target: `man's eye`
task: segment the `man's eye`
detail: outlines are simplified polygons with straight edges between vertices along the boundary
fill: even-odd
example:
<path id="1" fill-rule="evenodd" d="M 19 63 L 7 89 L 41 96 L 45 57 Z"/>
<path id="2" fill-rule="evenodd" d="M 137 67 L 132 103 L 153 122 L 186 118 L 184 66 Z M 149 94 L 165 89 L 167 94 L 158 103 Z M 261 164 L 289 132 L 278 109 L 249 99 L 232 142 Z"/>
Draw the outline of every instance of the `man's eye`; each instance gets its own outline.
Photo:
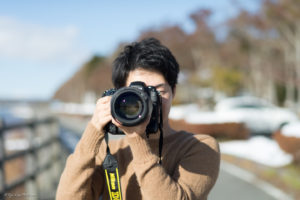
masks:
<path id="1" fill-rule="evenodd" d="M 165 91 L 159 91 L 160 94 L 165 94 L 167 92 Z"/>

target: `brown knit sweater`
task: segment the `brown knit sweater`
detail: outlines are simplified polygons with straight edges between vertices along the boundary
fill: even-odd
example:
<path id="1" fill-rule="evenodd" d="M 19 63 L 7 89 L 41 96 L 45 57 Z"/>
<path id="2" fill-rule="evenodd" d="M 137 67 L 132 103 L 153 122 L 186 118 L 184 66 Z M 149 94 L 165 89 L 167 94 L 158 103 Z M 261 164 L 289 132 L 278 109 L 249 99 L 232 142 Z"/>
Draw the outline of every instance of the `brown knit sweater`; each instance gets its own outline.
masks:
<path id="1" fill-rule="evenodd" d="M 183 199 L 198 200 L 207 199 L 208 194 L 215 183 L 219 172 L 220 156 L 217 142 L 212 137 L 205 135 L 195 135 L 181 131 L 170 135 L 164 138 L 164 143 L 162 155 L 162 165 L 158 164 L 158 139 L 149 139 L 139 136 L 131 138 L 126 136 L 122 139 L 109 142 L 111 152 L 118 161 L 122 192 L 123 199 L 132 200 L 139 200 L 143 199 L 152 200 L 176 200 Z M 106 153 L 106 145 L 103 133 L 97 131 L 91 123 L 89 123 L 74 151 L 68 158 L 58 186 L 56 197 L 57 200 L 98 200 L 101 195 L 104 200 L 108 200 L 109 196 L 104 177 L 102 166 L 102 162 Z"/>

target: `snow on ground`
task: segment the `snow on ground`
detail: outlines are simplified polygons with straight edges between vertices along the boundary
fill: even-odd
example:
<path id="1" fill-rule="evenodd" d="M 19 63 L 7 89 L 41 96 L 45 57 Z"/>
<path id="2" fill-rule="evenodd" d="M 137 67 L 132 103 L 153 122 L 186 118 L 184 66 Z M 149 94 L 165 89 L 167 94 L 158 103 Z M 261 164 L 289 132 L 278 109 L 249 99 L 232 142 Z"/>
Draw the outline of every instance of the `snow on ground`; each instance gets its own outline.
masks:
<path id="1" fill-rule="evenodd" d="M 286 153 L 282 150 L 280 148 L 276 141 L 270 139 L 263 136 L 256 136 L 247 140 L 239 141 L 221 142 L 220 147 L 221 153 L 232 155 L 242 158 L 245 158 L 267 166 L 274 167 L 281 167 L 287 165 L 292 162 L 293 158 L 291 155 Z"/>
<path id="2" fill-rule="evenodd" d="M 184 119 L 191 113 L 196 113 L 200 112 L 199 107 L 195 104 L 188 104 L 186 105 L 172 106 L 169 114 L 169 118 L 176 120 Z"/>
<path id="3" fill-rule="evenodd" d="M 261 136 L 257 136 L 251 138 L 247 140 L 243 140 L 226 142 L 221 142 L 220 145 L 221 153 L 232 155 L 254 161 L 261 164 L 272 167 L 279 167 L 287 165 L 293 161 L 293 157 L 289 154 L 285 153 L 279 146 L 276 141 L 266 137 Z M 239 122 L 239 119 L 237 118 L 230 117 L 230 113 L 224 117 L 225 115 L 212 112 L 205 112 L 201 111 L 199 107 L 194 104 L 189 105 L 184 105 L 172 107 L 170 113 L 169 117 L 172 119 L 183 119 L 188 122 L 196 124 L 199 123 L 209 123 L 211 124 L 216 123 Z M 299 137 L 300 137 L 300 121 L 290 126 L 286 126 L 285 134 L 293 135 Z"/>
<path id="4" fill-rule="evenodd" d="M 95 105 L 94 103 L 78 104 L 80 103 L 68 103 L 58 102 L 54 102 L 53 104 L 52 102 L 51 108 L 54 113 L 60 113 L 78 115 L 92 115 L 96 106 Z"/>
<path id="5" fill-rule="evenodd" d="M 28 105 L 24 104 L 20 104 L 20 105 L 13 106 L 10 110 L 10 111 L 14 116 L 19 117 L 25 119 L 32 119 L 34 116 L 34 110 Z"/>
<path id="6" fill-rule="evenodd" d="M 217 123 L 236 122 L 240 120 L 237 118 L 233 118 L 228 115 L 224 115 L 221 113 L 212 112 L 206 111 L 201 111 L 201 109 L 195 104 L 186 104 L 188 105 L 172 106 L 169 116 L 170 119 L 179 120 L 183 119 L 187 122 L 193 124 L 212 124 Z"/>
<path id="7" fill-rule="evenodd" d="M 8 151 L 16 151 L 25 150 L 29 148 L 29 141 L 27 139 L 23 138 L 17 138 L 19 139 L 14 138 L 16 139 L 9 139 L 5 141 L 5 149 Z"/>
<path id="8" fill-rule="evenodd" d="M 300 122 L 294 122 L 289 124 L 288 124 L 283 127 L 281 131 L 282 134 L 288 137 L 295 137 L 300 138 Z"/>

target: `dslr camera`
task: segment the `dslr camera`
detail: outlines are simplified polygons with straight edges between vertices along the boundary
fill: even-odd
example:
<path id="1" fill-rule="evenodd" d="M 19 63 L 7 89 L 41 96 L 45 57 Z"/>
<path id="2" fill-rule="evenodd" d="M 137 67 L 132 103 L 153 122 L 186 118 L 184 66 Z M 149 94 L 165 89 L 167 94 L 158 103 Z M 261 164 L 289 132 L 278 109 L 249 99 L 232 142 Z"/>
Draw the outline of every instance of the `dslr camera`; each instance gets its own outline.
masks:
<path id="1" fill-rule="evenodd" d="M 150 121 L 146 128 L 146 132 L 147 136 L 152 133 L 156 133 L 162 123 L 161 97 L 159 93 L 154 86 L 146 86 L 144 82 L 132 82 L 129 87 L 124 87 L 117 90 L 115 89 L 111 89 L 107 90 L 103 93 L 102 97 L 107 96 L 112 96 L 111 101 L 111 111 L 112 117 L 122 124 L 124 126 L 134 126 L 139 124 L 143 122 L 150 116 Z M 105 127 L 105 131 L 115 135 L 125 134 L 111 122 L 109 122 Z"/>

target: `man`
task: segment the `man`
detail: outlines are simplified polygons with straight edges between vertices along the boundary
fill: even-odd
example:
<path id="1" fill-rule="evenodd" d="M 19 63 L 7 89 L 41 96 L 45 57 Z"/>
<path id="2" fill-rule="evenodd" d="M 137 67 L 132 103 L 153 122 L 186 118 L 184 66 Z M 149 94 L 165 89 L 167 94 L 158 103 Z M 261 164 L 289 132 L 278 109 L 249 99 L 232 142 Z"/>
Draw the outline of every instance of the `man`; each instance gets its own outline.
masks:
<path id="1" fill-rule="evenodd" d="M 171 128 L 168 121 L 168 116 L 175 93 L 179 67 L 176 60 L 170 51 L 157 40 L 152 37 L 126 46 L 114 62 L 112 80 L 116 88 L 127 86 L 136 81 L 142 81 L 148 86 L 154 86 L 159 91 L 162 98 L 163 128 L 163 137 L 162 164 L 159 163 L 158 143 L 159 133 L 151 134 L 148 139 L 145 133 L 150 117 L 142 123 L 132 127 L 125 127 L 112 117 L 110 107 L 111 95 L 99 99 L 93 115 L 73 153 L 69 156 L 57 190 L 57 200 L 73 199 L 96 200 L 100 197 L 105 200 L 110 199 L 109 190 L 106 184 L 104 172 L 102 168 L 103 161 L 106 155 L 106 144 L 104 138 L 105 133 L 103 129 L 107 123 L 111 122 L 122 130 L 126 136 L 122 139 L 109 142 L 110 151 L 117 160 L 118 164 L 123 199 L 175 200 L 184 199 L 206 199 L 217 178 L 219 170 L 220 157 L 217 141 L 208 135 L 195 135 L 182 131 L 176 131 Z"/>

